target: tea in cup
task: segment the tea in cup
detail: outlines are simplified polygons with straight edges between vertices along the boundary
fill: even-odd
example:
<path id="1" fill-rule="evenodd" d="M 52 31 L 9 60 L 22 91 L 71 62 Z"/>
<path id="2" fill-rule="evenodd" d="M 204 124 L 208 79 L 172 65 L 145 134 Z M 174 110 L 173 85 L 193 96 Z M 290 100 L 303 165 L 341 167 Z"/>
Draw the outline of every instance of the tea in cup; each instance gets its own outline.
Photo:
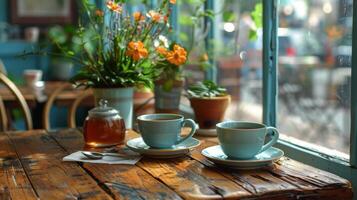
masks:
<path id="1" fill-rule="evenodd" d="M 142 115 L 137 118 L 138 122 L 138 126 L 139 130 L 144 142 L 149 146 L 153 148 L 171 148 L 175 145 L 177 145 L 190 138 L 194 135 L 196 130 L 196 126 L 195 122 L 191 119 L 184 119 L 183 115 L 173 114 L 148 114 L 146 115 Z M 182 128 L 187 124 L 191 128 L 191 132 L 187 136 L 183 137 L 180 136 Z"/>
<path id="2" fill-rule="evenodd" d="M 266 150 L 276 143 L 279 137 L 279 133 L 276 128 L 272 127 L 268 127 L 263 124 L 252 122 L 231 121 L 227 121 L 216 124 L 216 128 L 218 137 L 220 145 L 224 153 L 229 157 L 236 159 L 248 159 L 252 158 L 256 155 Z M 272 135 L 270 141 L 265 144 L 265 140 L 268 132 L 272 131 Z"/>

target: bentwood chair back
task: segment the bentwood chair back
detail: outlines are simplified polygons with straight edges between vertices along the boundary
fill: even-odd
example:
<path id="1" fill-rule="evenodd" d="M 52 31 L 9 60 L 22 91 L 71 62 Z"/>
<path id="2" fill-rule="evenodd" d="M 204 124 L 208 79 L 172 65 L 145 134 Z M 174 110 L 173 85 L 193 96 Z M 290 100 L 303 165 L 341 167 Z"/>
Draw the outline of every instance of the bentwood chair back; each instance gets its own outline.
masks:
<path id="1" fill-rule="evenodd" d="M 6 109 L 3 101 L 0 95 L 0 131 L 6 131 L 8 129 L 7 126 L 8 125 L 7 116 Z"/>
<path id="2" fill-rule="evenodd" d="M 59 94 L 60 94 L 65 90 L 73 89 L 73 85 L 69 83 L 64 83 L 64 84 L 55 89 L 48 98 L 45 105 L 43 110 L 42 121 L 43 128 L 48 131 L 51 129 L 50 122 L 50 112 L 53 105 L 55 101 Z"/>
<path id="3" fill-rule="evenodd" d="M 32 120 L 31 113 L 27 103 L 25 99 L 18 88 L 17 87 L 5 74 L 1 73 L 0 74 L 0 82 L 8 88 L 15 97 L 16 99 L 19 103 L 23 112 L 25 117 L 25 121 L 26 127 L 28 130 L 32 130 L 33 129 L 33 125 Z M 0 106 L 1 112 L 0 114 L 2 119 L 1 118 L 2 127 L 4 130 L 5 131 L 8 129 L 7 124 L 7 120 L 5 107 L 1 98 Z"/>
<path id="4" fill-rule="evenodd" d="M 7 75 L 7 71 L 4 64 L 0 58 L 0 73 L 4 73 L 2 74 Z"/>
<path id="5" fill-rule="evenodd" d="M 94 102 L 93 98 L 94 100 L 93 94 L 91 90 L 86 90 L 78 97 L 77 97 L 70 107 L 68 113 L 67 120 L 68 118 L 68 124 L 69 128 L 76 128 L 76 112 L 79 106 L 83 101 L 84 100 L 88 100 L 86 99 L 92 98 L 93 102 Z"/>

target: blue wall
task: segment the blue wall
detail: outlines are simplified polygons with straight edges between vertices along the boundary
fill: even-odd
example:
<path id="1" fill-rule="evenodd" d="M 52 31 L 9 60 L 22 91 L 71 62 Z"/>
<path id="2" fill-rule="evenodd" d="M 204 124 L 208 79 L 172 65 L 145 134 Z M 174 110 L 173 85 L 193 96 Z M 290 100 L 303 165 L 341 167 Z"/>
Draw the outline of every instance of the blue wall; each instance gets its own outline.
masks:
<path id="1" fill-rule="evenodd" d="M 6 0 L 1 0 L 0 3 L 0 23 L 2 20 L 2 22 L 6 21 L 4 22 L 8 21 L 8 1 Z"/>
<path id="2" fill-rule="evenodd" d="M 27 42 L 23 40 L 11 40 L 4 42 L 0 42 L 0 58 L 4 63 L 9 76 L 14 82 L 19 83 L 23 83 L 23 69 L 39 69 L 43 70 L 43 80 L 48 80 L 48 72 L 49 60 L 47 57 L 39 56 L 29 56 L 25 58 L 18 57 L 25 51 L 31 51 L 37 48 L 39 44 L 35 43 Z M 52 127 L 66 127 L 66 117 L 67 109 L 62 108 L 54 107 L 51 113 L 51 123 Z M 0 0 L 0 22 L 10 23 L 10 17 L 9 0 Z M 23 121 L 21 120 L 15 124 L 16 128 L 23 129 Z M 33 116 L 38 119 L 41 116 Z"/>
<path id="3" fill-rule="evenodd" d="M 48 58 L 44 57 L 34 56 L 23 58 L 18 57 L 25 51 L 30 51 L 37 48 L 38 44 L 34 43 L 27 42 L 23 40 L 11 40 L 4 42 L 0 42 L 0 58 L 4 63 L 8 72 L 10 78 L 17 82 L 22 82 L 22 74 L 24 69 L 42 69 L 44 72 L 44 78 L 47 79 Z M 0 0 L 0 22 L 10 23 L 9 2 L 8 0 Z"/>

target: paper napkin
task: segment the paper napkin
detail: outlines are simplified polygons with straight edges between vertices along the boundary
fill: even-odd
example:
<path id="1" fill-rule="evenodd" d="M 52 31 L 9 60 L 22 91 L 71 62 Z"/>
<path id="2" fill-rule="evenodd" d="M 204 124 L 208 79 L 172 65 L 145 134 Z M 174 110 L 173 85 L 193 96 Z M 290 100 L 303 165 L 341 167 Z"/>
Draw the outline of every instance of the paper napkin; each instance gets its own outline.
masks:
<path id="1" fill-rule="evenodd" d="M 77 151 L 63 158 L 63 161 L 71 161 L 89 163 L 108 164 L 122 164 L 133 165 L 137 163 L 141 158 L 142 156 L 133 152 L 129 152 L 125 154 L 129 155 L 124 157 L 105 156 L 101 159 L 90 159 L 85 156 L 80 152 L 82 151 Z"/>

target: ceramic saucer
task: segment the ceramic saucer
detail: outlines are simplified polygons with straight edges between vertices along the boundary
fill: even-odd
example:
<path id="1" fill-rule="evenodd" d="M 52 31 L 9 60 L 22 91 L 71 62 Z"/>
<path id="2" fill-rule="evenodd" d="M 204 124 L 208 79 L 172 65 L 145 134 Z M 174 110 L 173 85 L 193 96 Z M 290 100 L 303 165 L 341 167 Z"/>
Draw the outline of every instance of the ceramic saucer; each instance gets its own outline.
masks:
<path id="1" fill-rule="evenodd" d="M 280 159 L 284 154 L 282 150 L 272 147 L 261 153 L 250 159 L 244 160 L 231 159 L 226 155 L 223 152 L 219 144 L 215 146 L 213 146 L 203 149 L 201 153 L 204 156 L 209 160 L 213 162 L 218 165 L 226 166 L 231 168 L 242 169 L 254 169 L 263 167 L 271 165 L 274 162 Z"/>
<path id="2" fill-rule="evenodd" d="M 197 129 L 196 134 L 202 136 L 208 136 L 213 137 L 217 136 L 217 134 L 216 129 Z"/>
<path id="3" fill-rule="evenodd" d="M 183 142 L 178 145 L 174 146 L 171 148 L 164 149 L 160 149 L 152 148 L 145 144 L 142 138 L 140 136 L 139 138 L 135 138 L 130 140 L 126 143 L 127 147 L 133 151 L 145 156 L 157 158 L 172 158 L 182 156 L 187 154 L 191 151 L 190 150 L 200 145 L 200 141 L 194 138 L 190 138 Z"/>

